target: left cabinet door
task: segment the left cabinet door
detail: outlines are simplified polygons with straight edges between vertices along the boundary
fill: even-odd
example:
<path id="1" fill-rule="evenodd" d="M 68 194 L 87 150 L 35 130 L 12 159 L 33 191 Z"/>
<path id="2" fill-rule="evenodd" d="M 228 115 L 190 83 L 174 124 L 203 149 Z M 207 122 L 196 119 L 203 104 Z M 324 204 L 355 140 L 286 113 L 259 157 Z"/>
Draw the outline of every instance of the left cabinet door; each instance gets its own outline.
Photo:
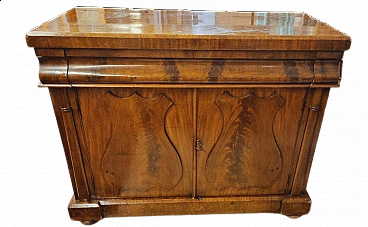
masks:
<path id="1" fill-rule="evenodd" d="M 78 88 L 77 92 L 81 116 L 87 149 L 88 158 L 90 165 L 95 198 L 117 198 L 158 197 L 192 197 L 192 163 L 194 147 L 193 108 L 193 93 L 185 89 L 166 89 L 106 88 Z"/>

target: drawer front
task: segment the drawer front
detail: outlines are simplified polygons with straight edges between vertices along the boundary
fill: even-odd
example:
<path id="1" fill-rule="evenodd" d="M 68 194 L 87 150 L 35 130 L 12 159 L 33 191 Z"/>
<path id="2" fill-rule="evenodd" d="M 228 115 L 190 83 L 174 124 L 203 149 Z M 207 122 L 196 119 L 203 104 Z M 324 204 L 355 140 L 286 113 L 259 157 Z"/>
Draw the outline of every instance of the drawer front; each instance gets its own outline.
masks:
<path id="1" fill-rule="evenodd" d="M 99 84 L 110 83 L 116 84 L 133 83 L 164 83 L 168 84 L 177 83 L 201 83 L 220 84 L 225 83 L 229 84 L 233 83 L 252 84 L 291 84 L 310 85 L 316 74 L 323 72 L 324 73 L 332 71 L 334 74 L 327 82 L 331 83 L 336 82 L 339 78 L 339 71 L 340 65 L 338 61 L 330 61 L 326 62 L 320 67 L 315 67 L 315 62 L 311 60 L 231 60 L 215 59 L 211 60 L 205 59 L 198 60 L 192 59 L 144 59 L 122 58 L 84 58 L 74 57 L 69 59 L 68 79 L 72 84 L 95 83 Z"/>

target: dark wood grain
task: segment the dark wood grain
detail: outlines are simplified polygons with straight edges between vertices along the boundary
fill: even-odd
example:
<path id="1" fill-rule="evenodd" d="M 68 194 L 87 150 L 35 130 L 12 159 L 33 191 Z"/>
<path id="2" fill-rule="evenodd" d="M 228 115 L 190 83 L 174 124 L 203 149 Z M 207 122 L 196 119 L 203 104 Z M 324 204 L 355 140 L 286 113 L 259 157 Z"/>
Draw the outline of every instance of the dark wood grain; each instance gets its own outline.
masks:
<path id="1" fill-rule="evenodd" d="M 202 89 L 198 93 L 198 129 L 197 136 L 202 142 L 203 150 L 198 151 L 198 194 L 202 196 L 235 195 L 284 194 L 287 188 L 289 169 L 288 163 L 292 161 L 293 148 L 295 144 L 297 130 L 304 98 L 307 89 L 230 89 L 226 90 L 220 89 Z M 237 180 L 233 181 L 231 176 L 232 172 L 230 167 L 236 164 L 231 157 L 240 157 L 244 163 L 238 175 L 248 180 L 243 182 Z M 233 137 L 237 135 L 238 130 L 245 130 L 244 132 L 240 131 L 244 139 L 243 143 L 238 146 L 235 152 L 228 146 L 234 144 Z M 226 96 L 228 100 L 223 100 L 219 106 L 218 100 Z M 230 95 L 223 95 L 227 91 Z"/>
<path id="2" fill-rule="evenodd" d="M 280 175 L 281 170 L 283 166 L 281 152 L 273 133 L 273 126 L 275 117 L 277 112 L 284 104 L 284 100 L 277 94 L 264 98 L 260 98 L 251 93 L 248 94 L 244 97 L 233 97 L 229 93 L 225 93 L 218 97 L 215 101 L 221 112 L 224 123 L 218 140 L 209 153 L 205 166 L 206 176 L 207 181 L 216 189 L 221 190 L 231 187 L 239 190 L 249 187 L 257 187 L 266 188 L 273 184 Z"/>

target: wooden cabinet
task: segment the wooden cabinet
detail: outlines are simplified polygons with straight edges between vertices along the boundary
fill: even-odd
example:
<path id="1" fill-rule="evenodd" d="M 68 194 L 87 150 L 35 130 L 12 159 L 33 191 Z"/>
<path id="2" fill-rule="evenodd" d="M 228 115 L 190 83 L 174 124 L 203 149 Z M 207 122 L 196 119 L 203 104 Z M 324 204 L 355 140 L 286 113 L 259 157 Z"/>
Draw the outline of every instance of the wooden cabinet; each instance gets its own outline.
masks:
<path id="1" fill-rule="evenodd" d="M 77 7 L 27 33 L 27 45 L 34 47 L 40 62 L 40 86 L 49 89 L 64 148 L 74 192 L 69 208 L 70 217 L 88 225 L 106 217 L 150 215 L 266 212 L 281 213 L 290 217 L 298 217 L 309 212 L 311 201 L 306 189 L 313 156 L 330 88 L 340 85 L 343 52 L 350 47 L 351 38 L 303 13 L 210 12 L 202 11 L 148 10 Z"/>

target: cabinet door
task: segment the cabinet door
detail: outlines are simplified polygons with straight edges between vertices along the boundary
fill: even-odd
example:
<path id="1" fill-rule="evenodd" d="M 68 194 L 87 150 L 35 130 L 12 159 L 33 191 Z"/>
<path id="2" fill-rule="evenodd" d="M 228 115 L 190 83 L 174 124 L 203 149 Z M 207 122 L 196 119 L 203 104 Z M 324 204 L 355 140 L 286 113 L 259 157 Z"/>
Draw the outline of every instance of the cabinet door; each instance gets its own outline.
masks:
<path id="1" fill-rule="evenodd" d="M 299 123 L 301 118 L 303 102 L 305 95 L 306 89 L 302 88 L 274 89 L 269 88 L 259 89 L 203 89 L 198 91 L 197 100 L 198 104 L 197 119 L 197 137 L 202 143 L 197 152 L 197 180 L 197 196 L 253 195 L 270 194 L 284 194 L 287 187 Z"/>
<path id="2" fill-rule="evenodd" d="M 117 198 L 185 196 L 189 198 L 192 194 L 192 162 L 194 146 L 193 109 L 193 100 L 192 93 L 184 89 L 152 89 L 118 88 L 78 88 L 78 96 L 80 109 L 88 152 L 92 175 L 95 198 Z"/>

